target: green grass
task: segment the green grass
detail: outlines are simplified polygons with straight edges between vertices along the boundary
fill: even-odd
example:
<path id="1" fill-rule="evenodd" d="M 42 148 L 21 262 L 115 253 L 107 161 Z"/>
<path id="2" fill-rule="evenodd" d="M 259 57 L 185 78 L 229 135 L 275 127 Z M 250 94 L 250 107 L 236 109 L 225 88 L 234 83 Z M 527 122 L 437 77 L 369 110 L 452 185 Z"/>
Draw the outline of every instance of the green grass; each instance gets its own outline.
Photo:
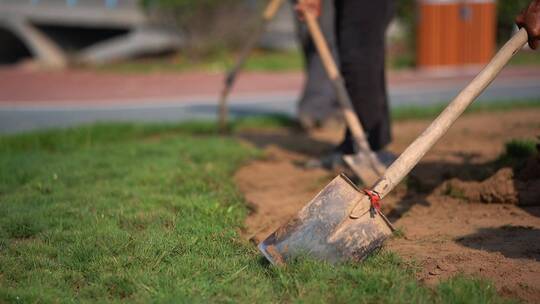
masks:
<path id="1" fill-rule="evenodd" d="M 472 104 L 466 111 L 464 114 L 488 112 L 499 112 L 511 110 L 521 109 L 540 108 L 540 99 L 524 99 L 522 100 L 503 100 L 491 102 L 481 102 Z M 436 117 L 448 106 L 448 102 L 440 102 L 442 103 L 432 105 L 422 106 L 401 106 L 392 108 L 391 115 L 393 120 L 431 119 Z"/>
<path id="2" fill-rule="evenodd" d="M 100 66 L 88 68 L 104 72 L 135 74 L 154 73 L 170 73 L 200 71 L 211 72 L 225 72 L 233 66 L 237 59 L 237 54 L 226 50 L 222 50 L 197 58 L 192 58 L 179 54 L 158 58 L 144 58 L 118 62 Z M 248 58 L 242 71 L 261 72 L 274 72 L 301 71 L 304 66 L 304 61 L 303 56 L 300 50 L 284 51 L 275 51 L 255 50 Z M 414 55 L 409 52 L 405 52 L 387 58 L 387 67 L 392 70 L 398 70 L 414 68 Z M 510 63 L 512 65 L 526 65 L 531 66 L 540 65 L 540 53 L 531 51 L 522 51 L 513 58 Z"/>
<path id="3" fill-rule="evenodd" d="M 176 55 L 164 58 L 154 58 L 140 59 L 114 63 L 90 68 L 98 71 L 120 73 L 170 73 L 196 71 L 219 72 L 224 72 L 231 68 L 235 63 L 237 59 L 237 54 L 225 51 L 221 51 L 198 59 L 190 58 L 180 55 Z M 250 55 L 243 68 L 244 71 L 260 71 L 269 72 L 298 71 L 303 68 L 303 59 L 300 51 L 292 51 L 284 52 L 256 50 Z"/>
<path id="4" fill-rule="evenodd" d="M 511 166 L 515 169 L 519 170 L 526 164 L 529 159 L 538 153 L 537 146 L 540 142 L 537 140 L 536 142 L 531 140 L 513 139 L 505 144 L 505 150 L 498 158 L 494 163 L 499 167 Z"/>
<path id="5" fill-rule="evenodd" d="M 278 52 L 265 52 L 259 51 L 254 53 L 253 53 L 247 61 L 245 67 L 246 71 L 267 71 L 271 72 L 286 71 L 298 71 L 302 70 L 304 65 L 303 56 L 300 51 Z M 230 65 L 233 62 L 229 62 Z"/>
<path id="6" fill-rule="evenodd" d="M 510 62 L 511 65 L 515 65 L 519 66 L 520 65 L 531 66 L 535 66 L 540 65 L 540 53 L 533 51 L 521 51 L 514 56 Z"/>
<path id="7" fill-rule="evenodd" d="M 87 67 L 98 71 L 105 72 L 133 74 L 158 73 L 171 73 L 201 71 L 208 72 L 217 72 L 224 73 L 234 65 L 237 59 L 237 54 L 227 51 L 223 51 L 198 58 L 190 58 L 179 54 L 160 58 L 149 58 L 133 59 L 126 61 L 122 61 L 94 67 Z M 286 51 L 275 51 L 255 50 L 249 57 L 241 71 L 254 72 L 277 72 L 302 71 L 304 67 L 304 60 L 303 55 L 300 50 Z M 387 63 L 387 67 L 392 70 L 401 70 L 414 68 L 414 55 L 406 53 L 388 59 Z"/>
<path id="8" fill-rule="evenodd" d="M 416 62 L 415 54 L 408 51 L 403 52 L 399 53 L 387 57 L 387 68 L 391 70 L 415 69 L 415 60 Z M 515 55 L 512 59 L 509 64 L 516 66 L 536 66 L 540 65 L 540 53 L 533 51 L 521 51 Z"/>
<path id="9" fill-rule="evenodd" d="M 242 227 L 247 209 L 231 178 L 235 170 L 245 162 L 261 155 L 256 149 L 240 144 L 232 137 L 216 137 L 214 126 L 208 123 L 188 123 L 181 125 L 98 125 L 58 131 L 51 131 L 0 138 L 0 302 L 185 302 L 237 302 L 258 303 L 262 302 L 445 303 L 493 303 L 502 302 L 490 283 L 470 278 L 458 277 L 443 283 L 433 290 L 423 287 L 414 278 L 414 268 L 387 251 L 374 255 L 362 264 L 333 266 L 303 258 L 282 269 L 269 266 L 254 247 L 240 238 L 237 231 Z M 238 122 L 235 128 L 288 125 L 280 117 Z"/>
<path id="10" fill-rule="evenodd" d="M 536 145 L 537 143 L 533 141 L 527 140 L 513 140 L 505 144 L 505 149 L 506 153 L 505 154 L 510 157 L 517 159 L 525 159 L 530 157 L 537 153 Z"/>

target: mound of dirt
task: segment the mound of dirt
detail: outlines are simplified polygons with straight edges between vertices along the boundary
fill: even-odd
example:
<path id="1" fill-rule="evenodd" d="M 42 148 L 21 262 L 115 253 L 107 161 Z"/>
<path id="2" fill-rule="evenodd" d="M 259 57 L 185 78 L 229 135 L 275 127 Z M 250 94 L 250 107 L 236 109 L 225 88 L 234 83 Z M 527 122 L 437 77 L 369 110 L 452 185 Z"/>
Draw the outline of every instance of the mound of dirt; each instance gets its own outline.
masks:
<path id="1" fill-rule="evenodd" d="M 524 202 L 538 201 L 534 196 L 540 188 L 536 182 L 540 167 L 525 166 L 518 176 L 511 170 L 494 171 L 492 164 L 503 151 L 505 143 L 513 139 L 536 138 L 540 133 L 540 109 L 501 113 L 474 114 L 462 117 L 444 138 L 424 158 L 407 180 L 384 199 L 383 210 L 396 227 L 403 232 L 403 236 L 391 239 L 386 244 L 387 249 L 420 266 L 417 276 L 420 281 L 430 285 L 461 273 L 492 280 L 501 294 L 533 303 L 540 302 L 540 206 L 524 206 Z M 244 236 L 258 242 L 290 219 L 336 175 L 322 170 L 308 170 L 297 164 L 328 151 L 342 136 L 341 130 L 306 135 L 282 130 L 271 134 L 256 132 L 244 135 L 240 138 L 265 150 L 266 157 L 249 164 L 238 171 L 235 178 L 252 211 L 246 222 Z M 395 139 L 389 150 L 399 153 L 424 130 L 429 121 L 396 122 L 393 130 Z M 454 187 L 463 186 L 462 192 L 448 188 L 448 182 Z M 487 204 L 473 202 L 492 202 Z"/>
<path id="2" fill-rule="evenodd" d="M 443 184 L 441 191 L 447 194 L 460 197 L 472 202 L 514 204 L 525 206 L 529 206 L 540 205 L 540 156 L 536 156 L 530 158 L 523 167 L 515 172 L 515 169 L 509 167 L 500 169 L 492 176 L 485 180 L 480 182 L 470 181 L 464 181 L 457 179 L 453 179 Z"/>

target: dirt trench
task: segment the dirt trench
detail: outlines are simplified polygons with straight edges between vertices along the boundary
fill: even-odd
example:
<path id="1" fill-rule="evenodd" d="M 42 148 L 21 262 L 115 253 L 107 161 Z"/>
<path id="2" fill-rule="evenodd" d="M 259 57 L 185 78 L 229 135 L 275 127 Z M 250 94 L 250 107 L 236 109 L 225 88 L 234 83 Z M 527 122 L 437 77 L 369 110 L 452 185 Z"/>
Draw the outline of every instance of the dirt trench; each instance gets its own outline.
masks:
<path id="1" fill-rule="evenodd" d="M 531 303 L 540 301 L 540 206 L 533 201 L 526 206 L 518 205 L 514 195 L 499 196 L 496 201 L 484 201 L 477 190 L 487 181 L 491 190 L 496 183 L 495 192 L 508 187 L 520 190 L 515 184 L 511 185 L 513 176 L 504 169 L 494 167 L 494 162 L 504 150 L 504 144 L 513 139 L 535 140 L 540 133 L 540 109 L 508 112 L 473 114 L 462 117 L 412 172 L 406 182 L 397 187 L 383 202 L 383 211 L 403 233 L 403 237 L 390 239 L 385 246 L 407 260 L 413 260 L 421 266 L 416 276 L 421 282 L 431 285 L 460 273 L 486 278 L 493 281 L 502 295 L 520 299 Z M 316 195 L 339 172 L 330 172 L 320 169 L 306 169 L 302 163 L 331 149 L 341 137 L 341 130 L 326 130 L 307 135 L 296 131 L 284 130 L 246 132 L 240 136 L 242 140 L 264 149 L 266 157 L 248 164 L 237 172 L 235 179 L 252 211 L 246 222 L 244 237 L 259 241 L 283 224 Z M 393 128 L 394 140 L 389 149 L 398 155 L 428 125 L 430 121 L 405 121 L 396 123 Z M 536 184 L 530 188 L 538 190 Z M 457 187 L 459 191 L 451 191 Z"/>

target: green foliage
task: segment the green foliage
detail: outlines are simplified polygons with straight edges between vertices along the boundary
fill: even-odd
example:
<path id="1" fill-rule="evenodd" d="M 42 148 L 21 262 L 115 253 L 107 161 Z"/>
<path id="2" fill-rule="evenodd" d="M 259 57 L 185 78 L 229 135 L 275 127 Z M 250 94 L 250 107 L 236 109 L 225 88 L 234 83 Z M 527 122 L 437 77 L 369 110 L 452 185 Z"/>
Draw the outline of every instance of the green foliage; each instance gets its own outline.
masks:
<path id="1" fill-rule="evenodd" d="M 408 43 L 411 53 L 414 53 L 416 42 L 416 24 L 418 19 L 417 12 L 417 8 L 418 2 L 415 0 L 401 0 L 395 1 L 396 7 L 396 17 L 400 20 L 404 27 L 407 37 Z"/>
<path id="2" fill-rule="evenodd" d="M 142 0 L 142 4 L 147 10 L 152 18 L 157 22 L 175 26 L 182 33 L 186 43 L 184 49 L 191 57 L 205 56 L 221 50 L 238 47 L 246 38 L 249 31 L 239 31 L 238 28 L 252 28 L 255 17 L 253 13 L 253 9 L 246 5 L 246 2 L 242 0 L 222 0 L 218 1 L 212 0 Z"/>
<path id="3" fill-rule="evenodd" d="M 395 18 L 399 23 L 403 32 L 403 36 L 396 37 L 389 43 L 390 46 L 387 58 L 387 67 L 390 69 L 402 69 L 413 68 L 416 60 L 415 55 L 416 46 L 417 16 L 417 0 L 401 0 L 394 2 L 395 6 Z"/>
<path id="4" fill-rule="evenodd" d="M 498 42 L 501 43 L 505 42 L 510 38 L 515 25 L 515 19 L 518 14 L 532 1 L 530 0 L 497 0 L 497 28 Z"/>
<path id="5" fill-rule="evenodd" d="M 491 284 L 467 279 L 457 279 L 441 284 L 435 293 L 416 282 L 413 269 L 391 253 L 381 252 L 361 264 L 331 265 L 302 258 L 282 269 L 269 266 L 254 247 L 240 238 L 237 232 L 242 226 L 247 210 L 232 180 L 233 173 L 241 164 L 259 154 L 255 149 L 240 144 L 234 139 L 213 135 L 213 124 L 189 123 L 182 125 L 104 125 L 0 138 L 0 266 L 0 302 L 183 302 L 187 303 L 222 302 L 256 303 L 267 302 L 440 303 L 491 303 L 500 301 Z M 243 126 L 287 123 L 284 119 L 272 118 L 262 122 L 251 121 Z"/>

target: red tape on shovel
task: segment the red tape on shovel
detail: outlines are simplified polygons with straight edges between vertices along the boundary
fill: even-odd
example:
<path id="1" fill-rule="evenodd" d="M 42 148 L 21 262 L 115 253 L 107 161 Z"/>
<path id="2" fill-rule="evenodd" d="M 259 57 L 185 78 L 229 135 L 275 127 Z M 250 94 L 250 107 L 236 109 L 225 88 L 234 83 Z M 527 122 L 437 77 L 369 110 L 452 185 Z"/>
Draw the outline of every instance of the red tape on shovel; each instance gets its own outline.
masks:
<path id="1" fill-rule="evenodd" d="M 364 189 L 363 192 L 369 197 L 372 207 L 378 211 L 380 211 L 381 207 L 381 195 L 377 192 L 372 190 Z"/>

